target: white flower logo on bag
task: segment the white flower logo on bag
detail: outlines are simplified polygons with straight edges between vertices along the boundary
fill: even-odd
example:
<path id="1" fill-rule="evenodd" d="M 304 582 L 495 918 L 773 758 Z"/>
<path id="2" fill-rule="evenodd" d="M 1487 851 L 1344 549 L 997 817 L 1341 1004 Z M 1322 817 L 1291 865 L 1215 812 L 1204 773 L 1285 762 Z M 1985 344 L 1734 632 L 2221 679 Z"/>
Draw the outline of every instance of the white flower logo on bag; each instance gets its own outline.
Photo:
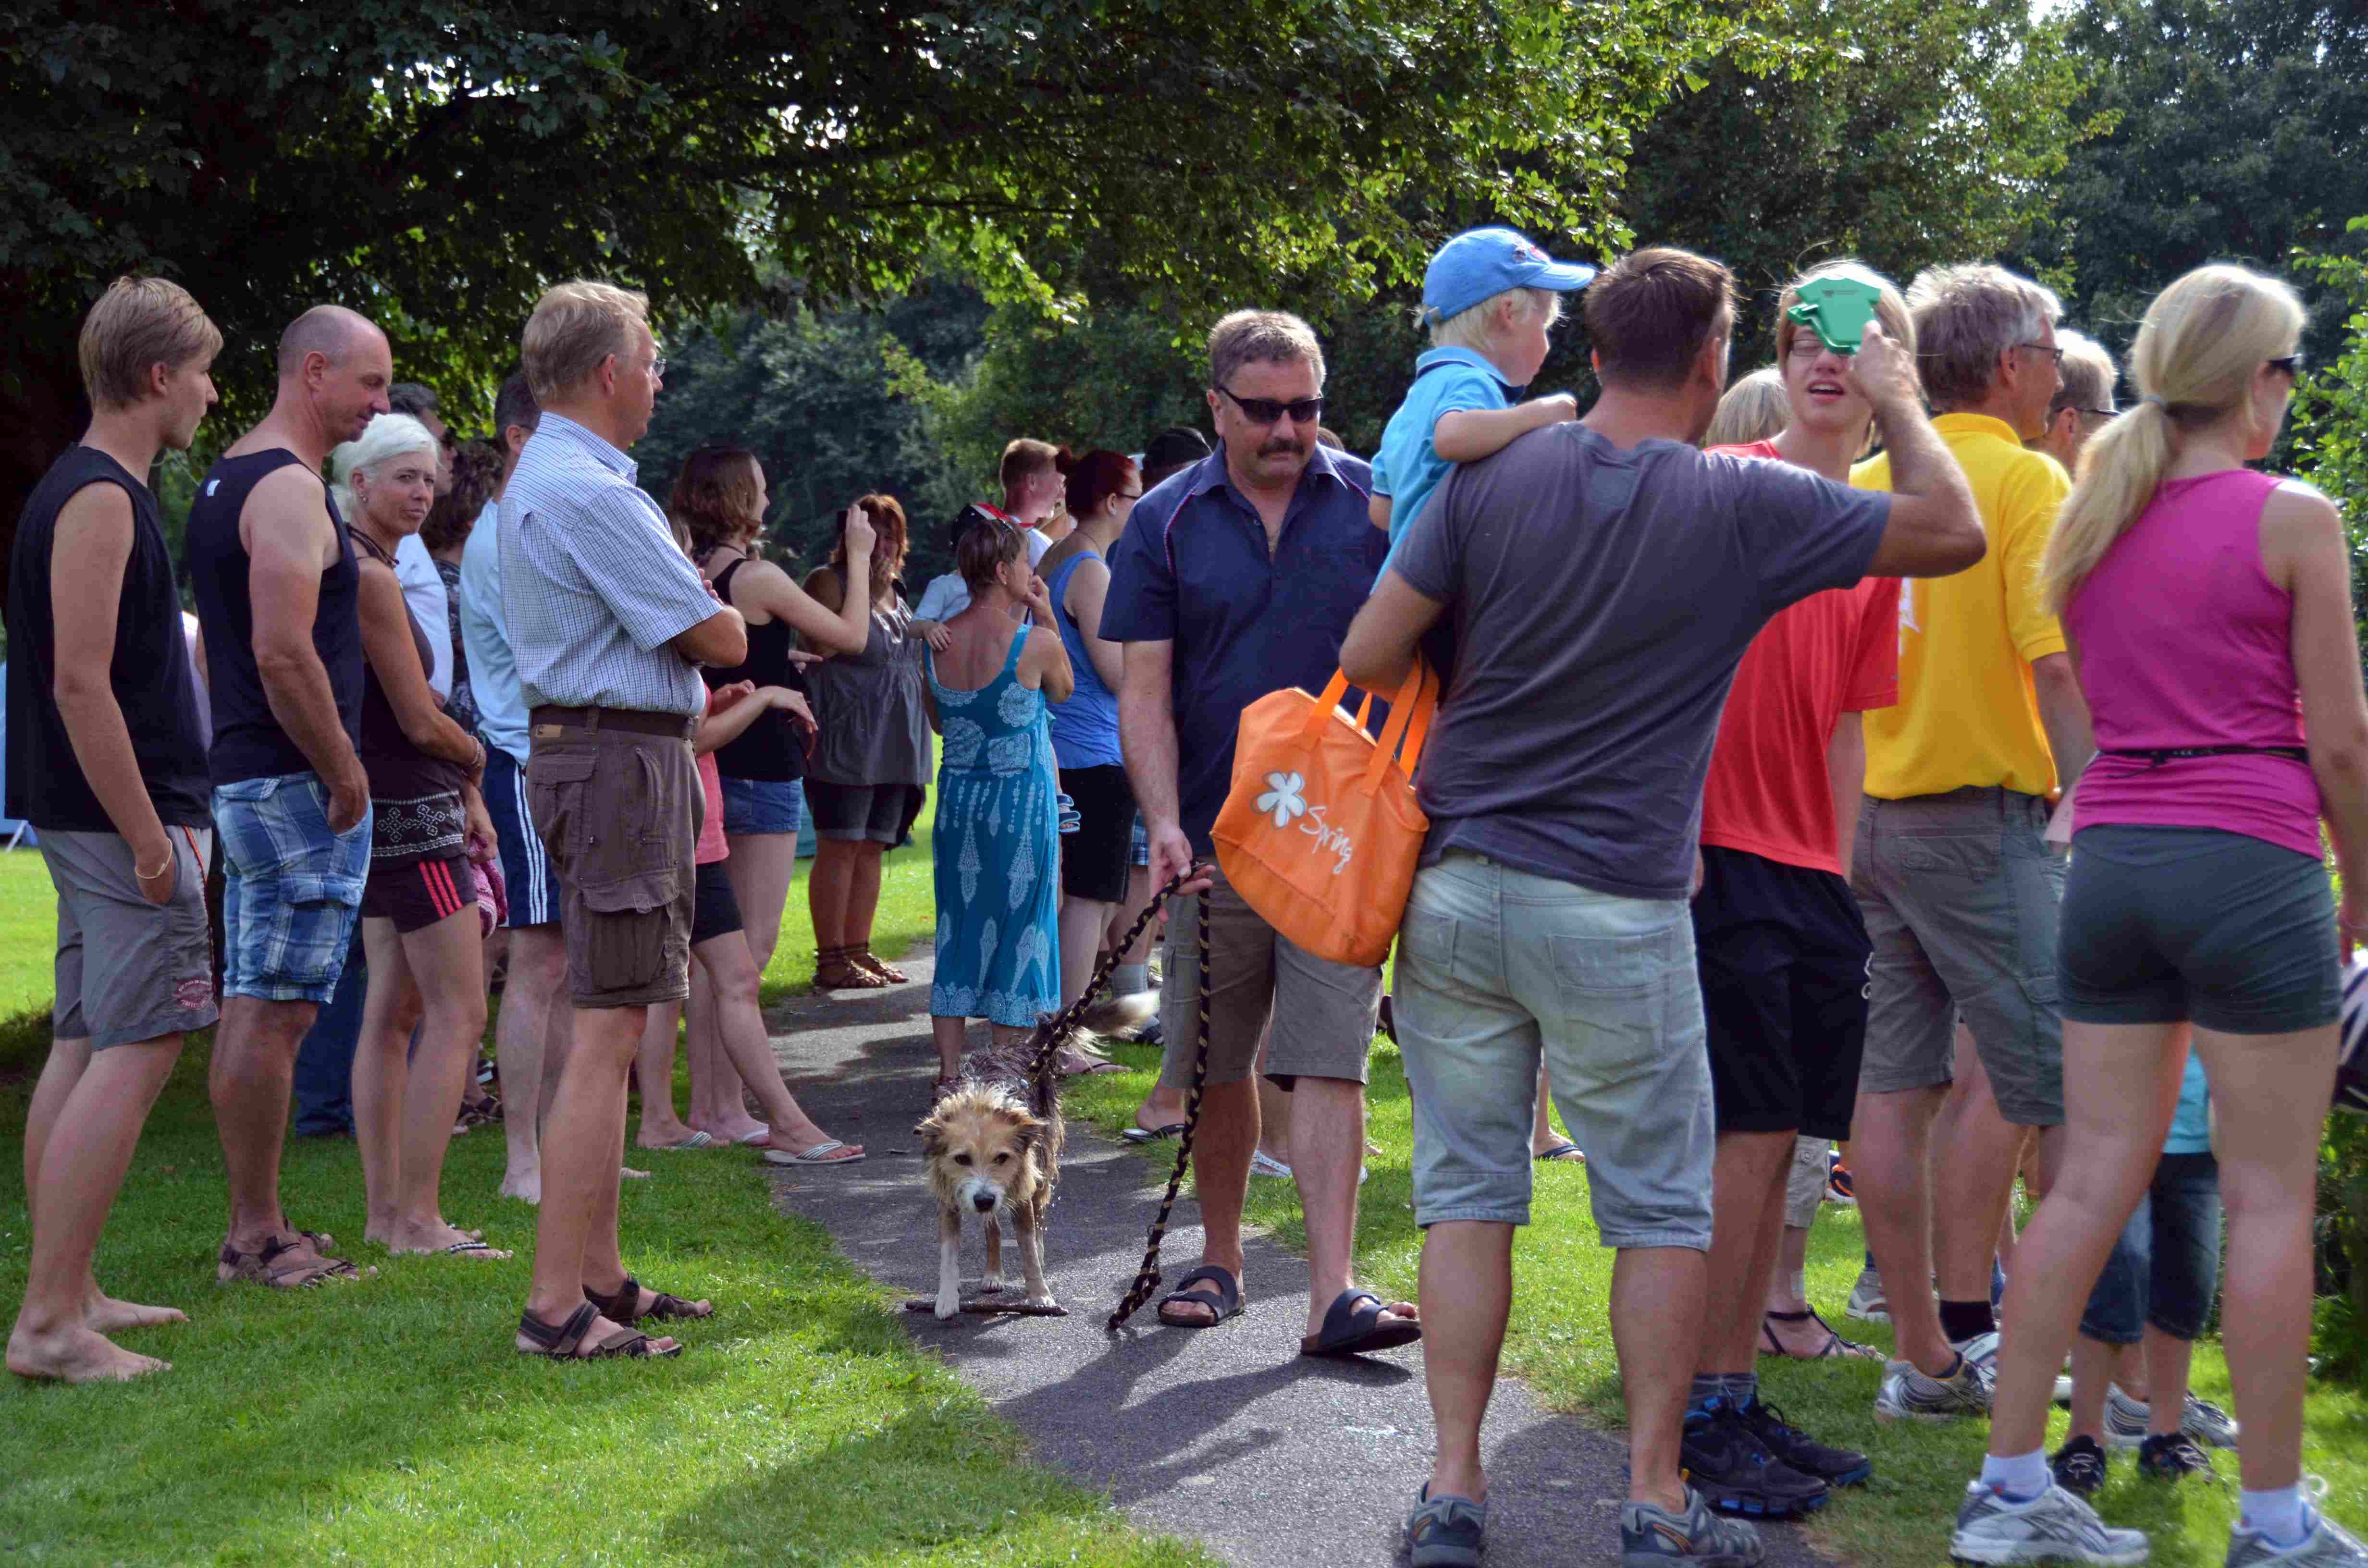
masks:
<path id="1" fill-rule="evenodd" d="M 1253 802 L 1261 813 L 1270 812 L 1277 829 L 1286 828 L 1292 818 L 1304 814 L 1308 809 L 1303 795 L 1305 782 L 1303 775 L 1295 771 L 1290 773 L 1269 772 L 1265 778 L 1269 789 Z"/>

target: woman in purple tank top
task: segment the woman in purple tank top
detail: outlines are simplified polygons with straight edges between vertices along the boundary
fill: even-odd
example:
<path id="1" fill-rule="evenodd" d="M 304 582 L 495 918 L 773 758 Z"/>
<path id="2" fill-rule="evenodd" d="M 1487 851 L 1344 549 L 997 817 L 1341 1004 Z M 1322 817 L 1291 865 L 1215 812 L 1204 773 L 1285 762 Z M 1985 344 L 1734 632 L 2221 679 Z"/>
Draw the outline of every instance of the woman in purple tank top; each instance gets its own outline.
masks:
<path id="1" fill-rule="evenodd" d="M 2228 1234 L 2224 1338 L 2242 1430 L 2243 1512 L 2226 1559 L 2233 1568 L 2283 1562 L 2368 1566 L 2368 1548 L 2320 1515 L 2298 1488 L 2317 1158 L 2336 1063 L 2340 959 L 2368 929 L 2368 710 L 2353 620 L 2345 533 L 2335 506 L 2309 488 L 2250 470 L 2273 445 L 2293 392 L 2304 310 L 2285 284 L 2233 266 L 2192 271 L 2151 304 L 2131 354 L 2141 402 L 2092 441 L 2052 538 L 2043 573 L 2093 716 L 2100 755 L 2077 785 L 2073 850 L 2057 943 L 2068 1124 L 2064 1167 L 2021 1244 L 2003 1310 L 1988 1459 L 1959 1517 L 1955 1554 L 1981 1562 L 1996 1541 L 2043 1540 L 2072 1561 L 2137 1562 L 2146 1548 L 2138 1532 L 2105 1529 L 2086 1504 L 2050 1484 L 2043 1447 L 2052 1384 L 2094 1279 L 2148 1183 L 2176 1105 L 2191 1041 L 2210 1076 Z M 2321 818 L 2347 890 L 2338 916 L 2322 851 Z"/>

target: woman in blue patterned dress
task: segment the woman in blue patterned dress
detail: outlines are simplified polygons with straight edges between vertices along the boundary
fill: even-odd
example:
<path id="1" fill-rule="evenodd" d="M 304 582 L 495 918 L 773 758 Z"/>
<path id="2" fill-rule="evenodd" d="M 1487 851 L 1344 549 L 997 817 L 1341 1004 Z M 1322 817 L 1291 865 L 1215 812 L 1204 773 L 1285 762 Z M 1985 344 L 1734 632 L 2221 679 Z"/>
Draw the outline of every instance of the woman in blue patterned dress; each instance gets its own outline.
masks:
<path id="1" fill-rule="evenodd" d="M 982 516 L 957 540 L 957 563 L 972 593 L 971 607 L 945 622 L 946 645 L 927 652 L 926 708 L 942 743 L 934 843 L 937 940 L 930 1007 L 940 1071 L 934 1093 L 941 1094 L 959 1075 L 968 1018 L 985 1017 L 997 1051 L 1014 1051 L 1042 1017 L 1060 1007 L 1057 772 L 1045 704 L 1066 701 L 1074 687 L 1073 668 L 1056 631 L 1047 588 L 1028 563 L 1020 531 L 996 517 Z"/>

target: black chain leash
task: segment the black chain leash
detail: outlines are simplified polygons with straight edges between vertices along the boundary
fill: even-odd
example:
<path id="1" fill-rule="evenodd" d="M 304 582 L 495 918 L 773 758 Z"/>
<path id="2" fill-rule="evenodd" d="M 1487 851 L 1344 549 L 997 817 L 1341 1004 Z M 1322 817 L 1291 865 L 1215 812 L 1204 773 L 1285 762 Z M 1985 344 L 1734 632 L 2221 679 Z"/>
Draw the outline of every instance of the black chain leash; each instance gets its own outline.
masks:
<path id="1" fill-rule="evenodd" d="M 1210 1019 L 1206 968 L 1208 951 L 1208 904 L 1205 896 L 1197 906 L 1194 989 L 1196 1025 L 1193 1070 L 1188 1096 L 1186 1119 L 1169 1180 L 1149 1234 L 1143 1263 L 1134 1280 L 1108 1320 L 1105 1330 L 1114 1333 L 1148 1301 L 1160 1283 L 1159 1256 L 1166 1231 L 1190 1161 L 1202 1106 L 1209 1051 Z M 1184 880 L 1180 875 L 1159 893 L 1161 902 Z"/>

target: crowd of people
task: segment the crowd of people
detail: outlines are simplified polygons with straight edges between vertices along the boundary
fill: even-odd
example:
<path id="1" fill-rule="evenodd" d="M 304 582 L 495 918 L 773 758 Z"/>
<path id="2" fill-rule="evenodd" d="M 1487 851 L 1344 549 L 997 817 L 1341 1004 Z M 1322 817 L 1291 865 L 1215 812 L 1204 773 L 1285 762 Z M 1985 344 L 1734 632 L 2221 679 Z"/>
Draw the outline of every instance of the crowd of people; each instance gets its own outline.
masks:
<path id="1" fill-rule="evenodd" d="M 365 1270 L 281 1209 L 278 1166 L 304 1052 L 348 1062 L 369 1229 L 389 1254 L 507 1256 L 442 1214 L 439 1179 L 499 962 L 504 1192 L 541 1203 L 518 1351 L 565 1358 L 667 1358 L 713 1305 L 638 1282 L 616 1233 L 629 1079 L 639 1077 L 643 1149 L 749 1144 L 776 1165 L 851 1164 L 782 1082 L 757 1003 L 810 810 L 818 987 L 864 991 L 906 978 L 871 948 L 882 860 L 935 789 L 934 1094 L 960 1077 L 975 1018 L 1002 1052 L 1076 996 L 1156 888 L 1178 880 L 1156 1010 L 1144 950 L 1116 954 L 1120 1004 L 1165 1052 L 1130 1139 L 1175 1136 L 1196 1074 L 1202 1254 L 1158 1304 L 1165 1326 L 1211 1328 L 1244 1311 L 1243 1206 L 1254 1171 L 1296 1184 L 1311 1267 L 1303 1353 L 1341 1357 L 1422 1344 L 1438 1452 L 1406 1528 L 1417 1565 L 1477 1564 L 1489 1507 L 1481 1441 L 1538 1161 L 1584 1157 L 1629 1422 L 1622 1562 L 1759 1561 L 1750 1517 L 1809 1512 L 1880 1462 L 1793 1427 L 1760 1396 L 1759 1358 L 1879 1359 L 1878 1417 L 1991 1423 L 1949 1546 L 1970 1562 L 2137 1562 L 2146 1543 L 2089 1506 L 2116 1447 L 2165 1480 L 2212 1470 L 2205 1446 L 2238 1447 L 2244 1493 L 2231 1563 L 2368 1564 L 2299 1474 L 2315 1151 L 2335 1071 L 2339 958 L 2368 926 L 2368 728 L 2340 518 L 2314 491 L 2259 472 L 2292 395 L 2303 313 L 2284 284 L 2231 266 L 2183 277 L 2148 309 L 2117 408 L 2118 369 L 2041 286 L 1987 264 L 1930 267 L 1904 290 L 1853 261 L 1819 266 L 1782 290 L 1772 367 L 1727 384 L 1736 285 L 1714 260 L 1651 247 L 1596 271 L 1491 228 L 1451 240 L 1425 280 L 1430 347 L 1370 464 L 1327 438 L 1322 346 L 1295 316 L 1246 309 L 1209 333 L 1206 401 L 1217 442 L 1165 431 L 1138 457 L 1012 441 L 998 499 L 953 520 L 954 571 L 905 601 L 909 521 L 893 496 L 863 495 L 803 583 L 763 556 L 766 473 L 746 449 L 702 447 L 659 506 L 632 463 L 665 370 L 641 295 L 597 281 L 557 285 L 533 309 L 488 442 L 458 442 L 363 316 L 322 306 L 287 327 L 272 410 L 206 473 L 187 525 L 194 640 L 146 472 L 205 417 L 220 333 L 175 285 L 125 278 L 93 306 L 81 342 L 94 422 L 26 504 L 9 581 L 9 812 L 33 823 L 60 897 L 55 1041 L 27 1128 L 34 1259 L 6 1359 L 19 1374 L 82 1381 L 158 1370 L 107 1334 L 176 1314 L 107 1297 L 90 1267 L 101 1225 L 184 1035 L 218 1022 L 210 1081 L 232 1200 L 217 1277 L 285 1289 L 353 1281 Z M 1242 710 L 1283 688 L 1394 690 L 1422 658 L 1445 687 L 1417 786 L 1430 827 L 1397 941 L 1395 983 L 1293 944 L 1212 863 Z M 1385 1007 L 1411 1089 L 1420 1301 L 1386 1301 L 1354 1278 L 1369 1058 Z M 1850 1310 L 1893 1324 L 1889 1358 L 1842 1337 L 1806 1299 L 1805 1241 L 1841 1143 L 1869 1248 Z M 2187 1392 L 2188 1354 L 2215 1300 L 2224 1213 L 2236 1421 Z M 1602 395 L 1522 399 L 1576 296 Z M 1818 313 L 1838 290 L 1864 297 L 1873 320 L 1839 340 Z M 2072 1435 L 2051 1458 L 2044 1422 L 2067 1359 Z M 324 1028 L 347 970 L 367 975 L 341 1041 Z M 672 1066 L 683 1012 L 694 1103 L 676 1116 Z M 221 861 L 220 1013 L 204 883 Z M 2044 1199 L 2015 1235 L 2017 1171 Z M 1109 1065 L 1074 1040 L 1064 1071 Z"/>

